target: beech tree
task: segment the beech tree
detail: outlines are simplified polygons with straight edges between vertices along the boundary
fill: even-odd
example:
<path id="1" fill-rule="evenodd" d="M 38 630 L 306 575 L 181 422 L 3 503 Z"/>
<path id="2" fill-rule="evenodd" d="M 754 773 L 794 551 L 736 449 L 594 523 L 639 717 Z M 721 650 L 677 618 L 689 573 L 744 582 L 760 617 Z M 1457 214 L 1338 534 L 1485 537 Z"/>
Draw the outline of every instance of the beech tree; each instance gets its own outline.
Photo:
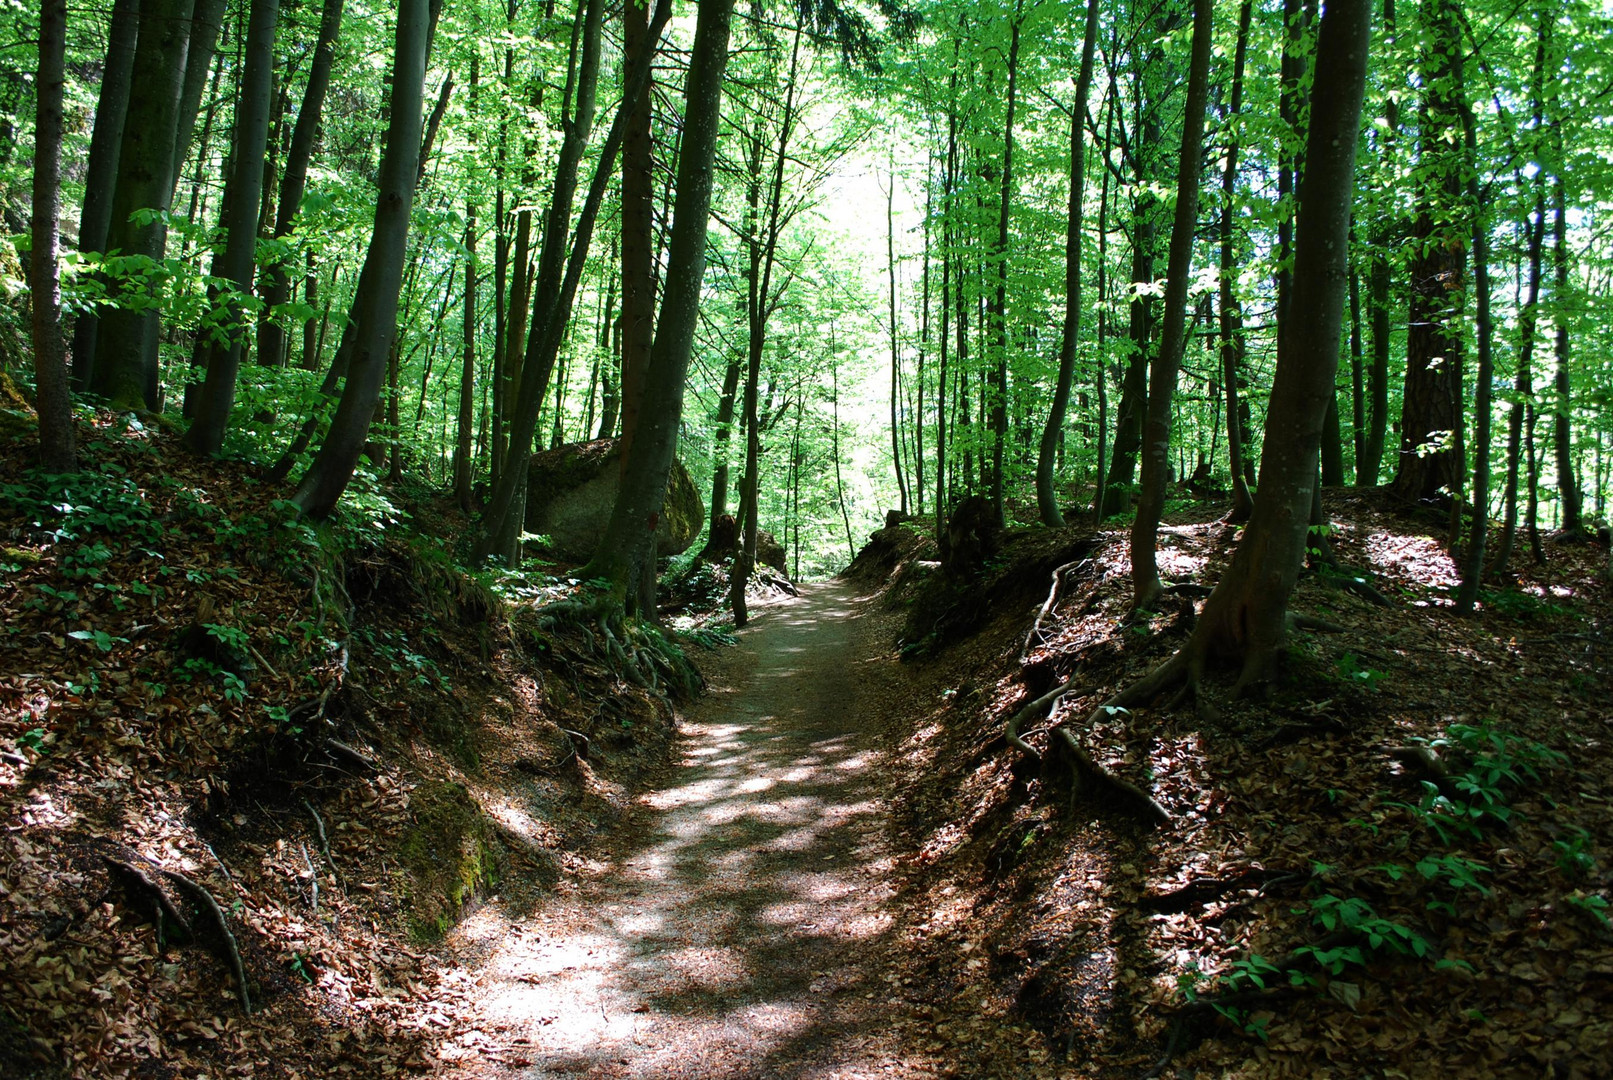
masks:
<path id="1" fill-rule="evenodd" d="M 313 461 L 299 483 L 292 500 L 306 516 L 326 517 L 335 507 L 352 476 L 366 439 L 385 374 L 386 358 L 393 338 L 412 203 L 417 179 L 430 16 L 428 0 L 399 0 L 386 145 L 381 164 L 378 204 L 363 277 L 364 287 L 355 298 L 349 320 L 357 335 L 344 389 L 328 432 Z"/>
<path id="2" fill-rule="evenodd" d="M 60 153 L 63 124 L 64 63 L 67 8 L 65 0 L 43 0 L 39 26 L 39 57 L 35 83 L 36 107 L 29 284 L 32 300 L 31 329 L 38 403 L 41 466 L 51 473 L 69 473 L 75 469 L 76 455 L 61 318 L 58 217 L 60 190 Z"/>

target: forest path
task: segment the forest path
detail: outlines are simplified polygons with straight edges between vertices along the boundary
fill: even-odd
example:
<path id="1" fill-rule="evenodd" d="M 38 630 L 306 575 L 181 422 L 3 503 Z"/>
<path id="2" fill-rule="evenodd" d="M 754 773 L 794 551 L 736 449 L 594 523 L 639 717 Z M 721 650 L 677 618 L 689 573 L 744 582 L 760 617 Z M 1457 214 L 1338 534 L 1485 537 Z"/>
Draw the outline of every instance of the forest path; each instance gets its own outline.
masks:
<path id="1" fill-rule="evenodd" d="M 681 760 L 639 807 L 587 881 L 502 937 L 477 974 L 473 1000 L 479 1026 L 507 1049 L 461 1062 L 482 1076 L 822 1080 L 933 1074 L 940 1063 L 892 1044 L 900 1005 L 887 978 L 892 888 L 883 791 L 890 775 L 880 734 L 903 692 L 903 680 L 852 586 L 837 582 L 806 587 L 801 597 L 762 607 L 735 647 L 701 656 L 709 690 L 686 710 L 680 728 Z"/>

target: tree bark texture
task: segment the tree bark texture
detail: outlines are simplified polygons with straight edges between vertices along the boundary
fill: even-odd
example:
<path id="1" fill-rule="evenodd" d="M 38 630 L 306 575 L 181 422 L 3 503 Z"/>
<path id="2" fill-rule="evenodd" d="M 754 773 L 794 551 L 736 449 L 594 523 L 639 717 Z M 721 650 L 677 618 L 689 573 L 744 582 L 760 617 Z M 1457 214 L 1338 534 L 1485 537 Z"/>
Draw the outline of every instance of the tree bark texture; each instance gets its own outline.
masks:
<path id="1" fill-rule="evenodd" d="M 60 154 L 63 132 L 64 65 L 67 10 L 66 0 L 42 0 L 39 25 L 38 63 L 35 84 L 35 129 L 29 281 L 31 308 L 31 326 L 39 424 L 40 462 L 46 473 L 66 474 L 76 470 L 76 451 L 61 317 L 61 296 L 59 266 Z"/>

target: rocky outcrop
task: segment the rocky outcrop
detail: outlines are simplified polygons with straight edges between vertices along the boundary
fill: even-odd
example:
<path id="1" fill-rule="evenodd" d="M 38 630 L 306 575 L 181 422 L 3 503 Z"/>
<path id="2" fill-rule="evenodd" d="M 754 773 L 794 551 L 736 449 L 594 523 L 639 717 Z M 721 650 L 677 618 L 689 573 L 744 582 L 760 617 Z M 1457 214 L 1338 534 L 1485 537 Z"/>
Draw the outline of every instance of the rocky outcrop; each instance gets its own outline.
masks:
<path id="1" fill-rule="evenodd" d="M 557 447 L 534 455 L 530 465 L 525 525 L 526 531 L 548 537 L 550 551 L 562 558 L 582 563 L 592 556 L 605 531 L 616 499 L 619 476 L 619 441 L 613 438 Z M 680 554 L 692 544 L 704 523 L 704 507 L 699 494 L 683 465 L 675 459 L 669 481 L 667 498 L 657 524 L 657 553 L 661 556 Z"/>

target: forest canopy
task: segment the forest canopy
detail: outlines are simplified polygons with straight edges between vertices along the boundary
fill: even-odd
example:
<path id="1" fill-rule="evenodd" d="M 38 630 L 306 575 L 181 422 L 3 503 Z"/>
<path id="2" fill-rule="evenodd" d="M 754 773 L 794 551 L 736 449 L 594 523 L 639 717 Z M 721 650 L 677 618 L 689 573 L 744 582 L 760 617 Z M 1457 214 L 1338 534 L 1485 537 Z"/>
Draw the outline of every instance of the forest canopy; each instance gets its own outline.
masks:
<path id="1" fill-rule="evenodd" d="M 181 426 L 192 451 L 259 463 L 308 515 L 384 505 L 399 484 L 452 497 L 476 521 L 465 557 L 521 560 L 528 463 L 536 450 L 621 436 L 624 486 L 654 514 L 673 452 L 701 490 L 708 527 L 730 513 L 750 559 L 763 529 L 782 542 L 797 576 L 834 571 L 887 509 L 936 521 L 976 494 L 1000 523 L 1158 515 L 1168 498 L 1223 496 L 1248 514 L 1285 330 L 1319 315 L 1290 309 L 1313 110 L 1336 93 L 1318 47 L 1325 11 L 1313 0 L 1204 3 L 605 3 L 306 0 L 95 0 L 0 11 L 0 198 L 13 243 L 0 322 L 6 372 L 38 400 L 47 468 L 68 471 L 71 410 L 99 404 Z M 1375 3 L 1348 211 L 1343 311 L 1318 450 L 1321 485 L 1381 486 L 1447 516 L 1453 539 L 1473 521 L 1502 523 L 1476 573 L 1500 571 L 1546 528 L 1586 534 L 1607 510 L 1610 246 L 1613 90 L 1605 3 Z M 594 564 L 622 578 L 654 556 L 618 521 L 606 543 L 634 555 Z"/>

